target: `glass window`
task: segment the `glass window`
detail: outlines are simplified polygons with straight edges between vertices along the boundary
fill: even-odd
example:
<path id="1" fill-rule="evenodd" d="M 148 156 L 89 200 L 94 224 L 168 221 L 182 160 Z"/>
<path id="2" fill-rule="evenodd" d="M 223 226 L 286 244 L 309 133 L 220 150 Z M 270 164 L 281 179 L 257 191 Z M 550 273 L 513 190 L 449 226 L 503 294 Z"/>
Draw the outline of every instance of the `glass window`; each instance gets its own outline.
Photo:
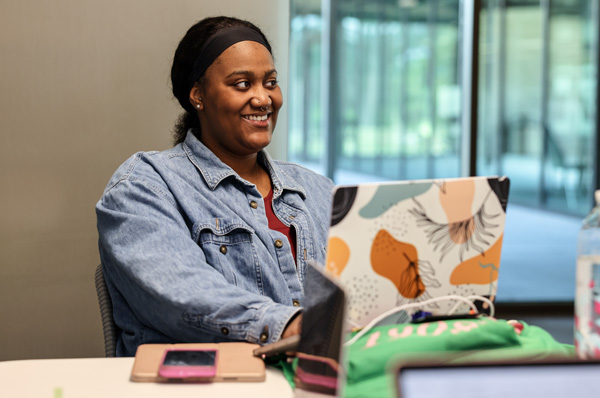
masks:
<path id="1" fill-rule="evenodd" d="M 499 288 L 499 298 L 517 301 L 569 301 L 573 299 L 576 241 L 581 219 L 590 210 L 593 182 L 593 152 L 596 128 L 595 115 L 597 22 L 591 17 L 597 14 L 597 2 L 592 0 L 514 1 L 487 0 L 483 2 L 480 16 L 479 93 L 477 171 L 479 175 L 506 174 L 511 178 L 510 202 L 507 213 L 507 226 L 502 257 L 502 284 Z"/>
<path id="2" fill-rule="evenodd" d="M 370 180 L 451 177 L 459 174 L 460 114 L 460 89 L 458 65 L 458 2 L 395 2 L 381 1 L 340 1 L 335 12 L 336 41 L 333 50 L 337 67 L 331 78 L 335 79 L 334 108 L 335 131 L 328 131 L 336 136 L 334 179 L 339 183 Z M 325 156 L 319 114 L 328 109 L 320 103 L 321 31 L 326 26 L 321 19 L 320 4 L 307 5 L 304 1 L 292 1 L 291 38 L 290 159 L 323 171 L 320 160 Z"/>
<path id="3" fill-rule="evenodd" d="M 304 164 L 312 164 L 315 168 L 324 156 L 324 135 L 321 131 L 321 66 L 321 31 L 320 2 L 308 2 L 292 1 L 291 13 L 293 16 L 291 20 L 290 45 L 290 66 L 289 91 L 287 96 L 289 104 L 289 125 L 288 134 L 289 158 Z"/>
<path id="4" fill-rule="evenodd" d="M 465 1 L 453 0 L 359 0 L 331 0 L 333 18 L 322 18 L 322 1 L 291 0 L 290 100 L 289 159 L 328 175 L 337 183 L 357 183 L 361 181 L 457 177 L 461 175 L 461 158 L 465 153 L 474 161 L 477 175 L 508 175 L 511 183 L 498 301 L 569 301 L 573 299 L 576 238 L 581 218 L 590 210 L 594 181 L 596 118 L 598 2 L 594 0 L 483 0 L 475 21 L 463 19 Z M 479 26 L 477 55 L 477 102 L 469 109 L 463 109 L 462 48 L 472 45 L 465 37 L 465 25 Z M 462 135 L 471 133 L 461 123 L 463 113 L 476 110 L 477 124 L 476 147 L 466 149 Z M 322 65 L 322 41 L 328 31 L 334 32 L 330 47 L 331 65 Z M 325 85 L 331 89 L 329 103 L 323 103 L 320 93 Z M 333 121 L 328 129 L 321 125 L 325 111 Z"/>
<path id="5" fill-rule="evenodd" d="M 477 157 L 479 174 L 508 174 L 512 179 L 511 200 L 521 204 L 582 216 L 589 210 L 592 184 L 592 167 L 595 127 L 595 101 L 596 79 L 595 50 L 596 42 L 592 8 L 597 3 L 590 0 L 573 1 L 569 0 L 545 2 L 533 1 L 509 1 L 485 0 L 481 15 L 480 44 L 479 125 L 480 137 Z"/>

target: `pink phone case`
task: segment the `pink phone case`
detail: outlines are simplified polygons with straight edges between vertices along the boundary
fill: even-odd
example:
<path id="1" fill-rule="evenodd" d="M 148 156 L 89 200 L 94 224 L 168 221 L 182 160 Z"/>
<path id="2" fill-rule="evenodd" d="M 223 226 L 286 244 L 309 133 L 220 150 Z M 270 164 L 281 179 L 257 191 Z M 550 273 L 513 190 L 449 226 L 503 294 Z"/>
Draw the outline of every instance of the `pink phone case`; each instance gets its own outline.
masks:
<path id="1" fill-rule="evenodd" d="M 334 359 L 306 354 L 298 352 L 297 356 L 299 360 L 304 360 L 312 362 L 317 365 L 317 368 L 321 368 L 319 372 L 323 372 L 322 374 L 318 373 L 313 373 L 302 368 L 301 364 L 299 363 L 296 369 L 296 377 L 301 384 L 305 386 L 320 387 L 332 390 L 336 390 L 338 382 L 337 378 L 339 373 L 338 365 Z"/>
<path id="2" fill-rule="evenodd" d="M 217 350 L 213 349 L 173 348 L 165 350 L 158 372 L 159 376 L 170 379 L 190 379 L 209 380 L 216 376 L 217 358 Z M 183 363 L 175 365 L 165 365 L 164 362 L 169 353 L 175 353 L 188 354 L 192 355 L 199 352 L 210 352 L 214 354 L 214 359 L 210 365 L 190 364 Z"/>

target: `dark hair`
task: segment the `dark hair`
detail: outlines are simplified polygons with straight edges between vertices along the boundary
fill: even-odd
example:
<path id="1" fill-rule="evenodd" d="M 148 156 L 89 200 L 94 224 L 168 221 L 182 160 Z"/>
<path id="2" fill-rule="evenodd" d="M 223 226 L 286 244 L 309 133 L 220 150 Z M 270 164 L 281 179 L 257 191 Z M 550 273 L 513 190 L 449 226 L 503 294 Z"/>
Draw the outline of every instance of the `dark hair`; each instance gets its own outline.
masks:
<path id="1" fill-rule="evenodd" d="M 268 41 L 265 36 L 259 28 L 250 22 L 236 18 L 220 16 L 206 18 L 198 22 L 191 27 L 180 42 L 175 52 L 171 72 L 172 92 L 183 108 L 185 112 L 180 115 L 174 127 L 174 143 L 175 145 L 184 141 L 188 130 L 191 128 L 200 128 L 198 117 L 195 109 L 189 100 L 189 96 L 191 88 L 190 83 L 190 78 L 194 71 L 194 64 L 197 57 L 205 42 L 213 35 L 221 29 L 236 26 L 244 26 L 254 30 L 262 36 L 267 44 L 267 48 L 271 51 Z M 204 76 L 201 76 L 199 80 L 201 84 Z"/>

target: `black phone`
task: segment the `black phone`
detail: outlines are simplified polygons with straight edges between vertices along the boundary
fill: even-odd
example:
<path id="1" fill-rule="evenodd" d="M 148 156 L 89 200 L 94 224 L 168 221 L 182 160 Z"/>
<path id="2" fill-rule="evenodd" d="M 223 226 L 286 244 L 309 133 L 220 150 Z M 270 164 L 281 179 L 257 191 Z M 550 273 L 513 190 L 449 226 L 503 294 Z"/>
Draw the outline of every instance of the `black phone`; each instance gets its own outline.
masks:
<path id="1" fill-rule="evenodd" d="M 463 314 L 439 315 L 423 314 L 423 315 L 413 318 L 411 322 L 416 324 L 423 323 L 448 320 L 470 319 L 474 319 L 478 318 L 480 314 L 476 314 L 462 313 Z"/>

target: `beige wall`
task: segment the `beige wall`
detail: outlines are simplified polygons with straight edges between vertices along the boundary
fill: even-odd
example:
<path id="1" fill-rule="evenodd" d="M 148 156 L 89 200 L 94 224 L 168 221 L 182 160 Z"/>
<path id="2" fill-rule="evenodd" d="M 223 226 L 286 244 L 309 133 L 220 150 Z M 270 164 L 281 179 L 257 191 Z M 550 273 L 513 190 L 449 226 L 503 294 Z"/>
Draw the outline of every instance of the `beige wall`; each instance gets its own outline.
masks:
<path id="1" fill-rule="evenodd" d="M 94 206 L 113 171 L 130 155 L 139 150 L 165 149 L 170 146 L 170 130 L 179 109 L 169 90 L 170 61 L 177 43 L 191 24 L 206 16 L 225 14 L 246 18 L 260 25 L 272 42 L 283 87 L 286 92 L 289 2 L 278 0 L 217 0 L 125 0 L 82 1 L 78 0 L 35 1 L 31 0 L 7 0 L 0 3 L 0 353 L 0 359 L 103 356 L 103 344 L 100 319 L 93 279 L 95 267 L 99 263 Z M 270 153 L 276 158 L 285 158 L 287 117 L 284 109 Z"/>

